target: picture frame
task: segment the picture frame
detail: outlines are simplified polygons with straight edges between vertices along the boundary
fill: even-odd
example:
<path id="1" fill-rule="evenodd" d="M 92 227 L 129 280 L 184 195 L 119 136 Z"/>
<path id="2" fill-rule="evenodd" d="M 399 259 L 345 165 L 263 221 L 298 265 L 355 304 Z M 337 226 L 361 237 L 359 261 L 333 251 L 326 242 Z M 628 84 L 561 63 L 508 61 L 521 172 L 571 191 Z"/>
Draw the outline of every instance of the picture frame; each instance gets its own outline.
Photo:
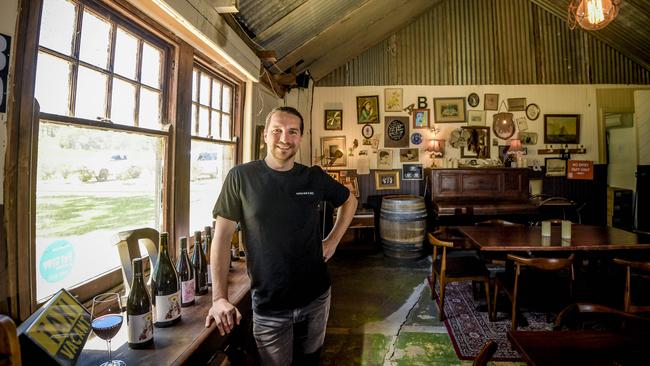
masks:
<path id="1" fill-rule="evenodd" d="M 547 144 L 557 143 L 562 144 L 579 144 L 580 120 L 580 114 L 544 114 L 544 143 Z"/>
<path id="2" fill-rule="evenodd" d="M 321 137 L 321 159 L 323 166 L 331 167 L 332 166 L 347 166 L 346 141 L 346 136 L 332 136 L 330 137 Z"/>
<path id="3" fill-rule="evenodd" d="M 526 98 L 507 98 L 507 103 L 508 111 L 522 111 L 526 110 Z"/>
<path id="4" fill-rule="evenodd" d="M 377 168 L 380 169 L 392 169 L 393 161 L 393 150 L 389 149 L 380 149 L 377 154 Z"/>
<path id="5" fill-rule="evenodd" d="M 468 113 L 467 124 L 469 126 L 485 126 L 486 122 L 486 112 L 482 110 L 470 110 L 466 113 Z"/>
<path id="6" fill-rule="evenodd" d="M 374 128 L 369 124 L 365 124 L 362 128 L 361 133 L 362 131 L 362 136 L 366 139 L 370 139 L 374 134 Z"/>
<path id="7" fill-rule="evenodd" d="M 323 112 L 325 113 L 324 124 L 324 130 L 342 130 L 342 117 L 343 111 L 338 109 L 327 109 Z"/>
<path id="8" fill-rule="evenodd" d="M 528 129 L 527 119 L 524 117 L 519 117 L 516 119 L 517 127 L 520 132 L 527 131 Z"/>
<path id="9" fill-rule="evenodd" d="M 537 143 L 538 138 L 538 134 L 534 132 L 519 132 L 518 137 L 522 144 L 523 145 L 536 145 Z"/>
<path id="10" fill-rule="evenodd" d="M 375 123 L 379 123 L 379 118 L 378 95 L 372 96 L 360 96 L 356 97 L 357 101 L 357 124 Z"/>
<path id="11" fill-rule="evenodd" d="M 421 129 L 428 128 L 430 123 L 429 122 L 429 116 L 430 110 L 428 109 L 415 109 L 413 112 L 413 129 Z"/>
<path id="12" fill-rule="evenodd" d="M 467 146 L 461 146 L 461 158 L 476 158 L 485 159 L 490 158 L 490 128 L 488 127 L 466 126 L 468 127 L 463 126 L 462 129 L 468 132 Z"/>
<path id="13" fill-rule="evenodd" d="M 340 181 L 340 175 L 339 171 L 326 171 L 327 174 L 331 177 L 337 181 Z"/>
<path id="14" fill-rule="evenodd" d="M 466 122 L 466 116 L 465 97 L 455 97 L 453 98 L 434 98 L 434 113 L 435 123 Z"/>
<path id="15" fill-rule="evenodd" d="M 348 177 L 342 177 L 341 180 L 341 184 L 350 190 L 351 194 L 352 194 L 356 197 L 359 197 L 359 195 L 358 180 L 356 176 L 352 177 L 350 176 L 346 176 Z"/>
<path id="16" fill-rule="evenodd" d="M 403 88 L 384 88 L 384 103 L 386 112 L 401 112 L 402 110 Z"/>
<path id="17" fill-rule="evenodd" d="M 409 127 L 409 117 L 393 116 L 385 116 L 384 133 L 384 147 L 409 147 L 409 138 L 410 134 Z"/>
<path id="18" fill-rule="evenodd" d="M 554 157 L 545 158 L 545 175 L 550 176 L 561 177 L 566 176 L 567 170 L 567 160 L 565 159 Z"/>
<path id="19" fill-rule="evenodd" d="M 506 160 L 510 146 L 511 145 L 498 145 L 499 162 L 504 163 Z"/>
<path id="20" fill-rule="evenodd" d="M 375 186 L 376 190 L 387 190 L 400 189 L 400 170 L 391 170 L 389 171 L 375 171 Z"/>
<path id="21" fill-rule="evenodd" d="M 526 108 L 526 115 L 529 120 L 536 120 L 539 116 L 540 112 L 540 108 L 537 104 L 531 103 Z"/>
<path id="22" fill-rule="evenodd" d="M 467 102 L 470 107 L 477 107 L 480 102 L 480 99 L 477 93 L 471 93 L 467 98 Z"/>
<path id="23" fill-rule="evenodd" d="M 495 94 L 487 93 L 485 94 L 484 95 L 484 110 L 498 110 L 499 104 L 499 94 Z"/>
<path id="24" fill-rule="evenodd" d="M 418 162 L 419 160 L 419 149 L 415 148 L 409 148 L 405 149 L 401 149 L 399 150 L 400 162 Z"/>
<path id="25" fill-rule="evenodd" d="M 423 165 L 421 164 L 404 164 L 402 170 L 402 180 L 423 180 Z"/>

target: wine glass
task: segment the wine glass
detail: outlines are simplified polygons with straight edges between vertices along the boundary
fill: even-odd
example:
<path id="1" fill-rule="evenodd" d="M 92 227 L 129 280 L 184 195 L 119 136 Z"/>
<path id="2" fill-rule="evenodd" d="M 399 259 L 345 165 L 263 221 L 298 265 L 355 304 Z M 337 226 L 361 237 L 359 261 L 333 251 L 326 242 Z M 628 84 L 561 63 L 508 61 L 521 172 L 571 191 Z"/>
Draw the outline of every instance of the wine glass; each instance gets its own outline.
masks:
<path id="1" fill-rule="evenodd" d="M 111 340 L 118 332 L 122 324 L 123 320 L 120 302 L 120 298 L 118 293 L 105 293 L 95 296 L 93 299 L 91 317 L 91 326 L 94 332 L 98 337 L 107 341 L 109 360 L 99 366 L 127 366 L 122 360 L 113 360 L 111 353 Z"/>

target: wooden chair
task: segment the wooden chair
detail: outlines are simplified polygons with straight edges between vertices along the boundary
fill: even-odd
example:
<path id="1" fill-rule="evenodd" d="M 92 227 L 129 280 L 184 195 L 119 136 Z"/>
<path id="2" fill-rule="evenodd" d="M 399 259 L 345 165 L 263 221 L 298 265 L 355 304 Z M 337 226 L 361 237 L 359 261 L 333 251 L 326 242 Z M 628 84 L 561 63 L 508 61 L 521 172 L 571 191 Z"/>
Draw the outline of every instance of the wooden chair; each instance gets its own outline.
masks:
<path id="1" fill-rule="evenodd" d="M 141 239 L 149 257 L 152 267 L 157 262 L 159 239 L 160 235 L 158 231 L 152 228 L 140 228 L 132 230 L 124 231 L 117 234 L 115 239 L 121 263 L 123 276 L 123 280 L 125 288 L 125 293 L 128 294 L 130 290 L 130 283 L 133 275 L 132 268 L 132 259 L 142 257 L 139 245 Z"/>
<path id="2" fill-rule="evenodd" d="M 496 278 L 492 308 L 494 312 L 491 318 L 496 319 L 497 305 L 497 301 L 499 288 L 503 288 L 511 302 L 512 306 L 512 330 L 516 330 L 517 326 L 517 302 L 520 289 L 520 277 L 522 274 L 522 267 L 529 267 L 533 269 L 549 272 L 556 272 L 564 270 L 569 270 L 570 274 L 569 285 L 569 297 L 572 297 L 572 287 L 575 275 L 574 274 L 573 263 L 575 254 L 571 254 L 568 258 L 526 258 L 510 254 L 506 257 L 515 263 L 514 275 L 514 279 L 507 273 L 499 273 Z"/>
<path id="3" fill-rule="evenodd" d="M 639 331 L 647 333 L 650 332 L 650 319 L 638 316 L 631 313 L 622 311 L 602 305 L 589 303 L 573 303 L 561 311 L 556 318 L 554 326 L 555 330 L 569 329 L 580 330 L 590 330 L 594 329 L 630 332 L 635 332 Z"/>
<path id="4" fill-rule="evenodd" d="M 436 278 L 440 277 L 440 296 L 438 297 L 439 315 L 440 320 L 444 319 L 444 301 L 446 284 L 450 282 L 471 281 L 479 281 L 484 283 L 486 295 L 486 301 L 488 309 L 488 315 L 491 315 L 489 284 L 489 273 L 482 261 L 474 256 L 467 256 L 448 258 L 447 253 L 447 248 L 454 248 L 454 243 L 450 241 L 444 241 L 437 238 L 436 235 L 445 235 L 440 230 L 435 233 L 428 233 L 428 238 L 429 242 L 433 247 L 433 251 L 431 275 L 428 277 L 429 285 L 431 289 L 432 299 L 435 299 L 435 290 Z M 438 251 L 439 248 L 443 251 L 438 259 Z"/>
<path id="5" fill-rule="evenodd" d="M 642 306 L 632 304 L 632 297 L 631 284 L 633 270 L 635 270 L 635 274 L 650 281 L 650 262 L 632 261 L 620 258 L 615 258 L 613 262 L 626 267 L 626 276 L 624 298 L 624 311 L 632 313 L 650 313 L 650 305 Z"/>
<path id="6" fill-rule="evenodd" d="M 0 366 L 21 366 L 21 358 L 20 347 L 15 324 L 9 316 L 0 315 Z"/>
<path id="7" fill-rule="evenodd" d="M 490 339 L 485 344 L 482 349 L 473 361 L 472 366 L 486 366 L 493 356 L 497 350 L 498 346 L 496 342 Z"/>

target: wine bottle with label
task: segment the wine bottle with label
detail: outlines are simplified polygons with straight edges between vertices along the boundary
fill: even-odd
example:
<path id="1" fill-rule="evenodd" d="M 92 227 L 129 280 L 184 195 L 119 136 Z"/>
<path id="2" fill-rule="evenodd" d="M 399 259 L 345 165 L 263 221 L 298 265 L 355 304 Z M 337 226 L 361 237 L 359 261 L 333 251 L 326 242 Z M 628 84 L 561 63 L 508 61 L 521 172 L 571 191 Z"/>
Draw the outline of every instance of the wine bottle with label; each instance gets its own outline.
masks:
<path id="1" fill-rule="evenodd" d="M 211 262 L 210 256 L 212 236 L 212 226 L 205 226 L 204 229 L 205 234 L 204 241 L 203 249 L 206 255 L 207 265 L 207 281 L 208 287 L 212 285 Z"/>
<path id="2" fill-rule="evenodd" d="M 207 279 L 207 261 L 205 255 L 203 251 L 201 237 L 201 231 L 195 231 L 194 236 L 194 249 L 192 259 L 192 265 L 194 269 L 195 275 L 195 291 L 196 295 L 203 295 L 207 294 L 208 290 Z"/>
<path id="3" fill-rule="evenodd" d="M 187 237 L 180 237 L 180 253 L 176 267 L 181 285 L 181 307 L 187 307 L 193 305 L 195 302 L 195 279 L 193 267 L 190 262 L 189 256 L 187 252 Z"/>
<path id="4" fill-rule="evenodd" d="M 131 285 L 131 290 L 128 297 L 126 309 L 127 314 L 128 338 L 128 344 L 130 348 L 135 349 L 147 348 L 153 345 L 153 322 L 151 301 L 143 279 L 142 258 L 135 258 L 132 263 L 133 273 L 133 277 Z"/>
<path id="5" fill-rule="evenodd" d="M 168 249 L 168 234 L 164 232 L 160 234 L 159 255 L 153 271 L 151 285 L 151 292 L 154 308 L 154 325 L 157 327 L 165 327 L 172 326 L 181 320 L 181 298 L 179 282 L 177 273 L 170 259 Z"/>

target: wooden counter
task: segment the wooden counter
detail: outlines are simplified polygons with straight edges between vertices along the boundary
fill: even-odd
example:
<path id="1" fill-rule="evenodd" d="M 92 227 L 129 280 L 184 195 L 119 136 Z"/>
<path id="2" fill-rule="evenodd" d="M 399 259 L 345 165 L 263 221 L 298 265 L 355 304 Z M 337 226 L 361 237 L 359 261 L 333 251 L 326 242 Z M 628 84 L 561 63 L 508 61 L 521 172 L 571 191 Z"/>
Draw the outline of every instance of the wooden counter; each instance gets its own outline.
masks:
<path id="1" fill-rule="evenodd" d="M 173 365 L 194 365 L 207 364 L 209 360 L 222 350 L 229 336 L 221 337 L 213 322 L 209 328 L 204 327 L 206 314 L 211 306 L 211 292 L 204 296 L 197 296 L 197 303 L 193 306 L 182 309 L 182 319 L 180 323 L 172 327 L 166 328 L 154 328 L 154 345 L 151 349 L 133 350 L 128 347 L 126 320 L 123 324 L 119 332 L 112 341 L 113 358 L 125 361 L 128 366 L 143 365 L 154 365 L 158 366 Z M 241 324 L 246 324 L 252 314 L 250 294 L 250 280 L 247 274 L 245 261 L 233 262 L 229 277 L 229 300 L 237 306 L 243 317 Z M 91 336 L 77 362 L 77 366 L 96 366 L 107 360 L 108 356 L 106 342 L 100 338 Z"/>

